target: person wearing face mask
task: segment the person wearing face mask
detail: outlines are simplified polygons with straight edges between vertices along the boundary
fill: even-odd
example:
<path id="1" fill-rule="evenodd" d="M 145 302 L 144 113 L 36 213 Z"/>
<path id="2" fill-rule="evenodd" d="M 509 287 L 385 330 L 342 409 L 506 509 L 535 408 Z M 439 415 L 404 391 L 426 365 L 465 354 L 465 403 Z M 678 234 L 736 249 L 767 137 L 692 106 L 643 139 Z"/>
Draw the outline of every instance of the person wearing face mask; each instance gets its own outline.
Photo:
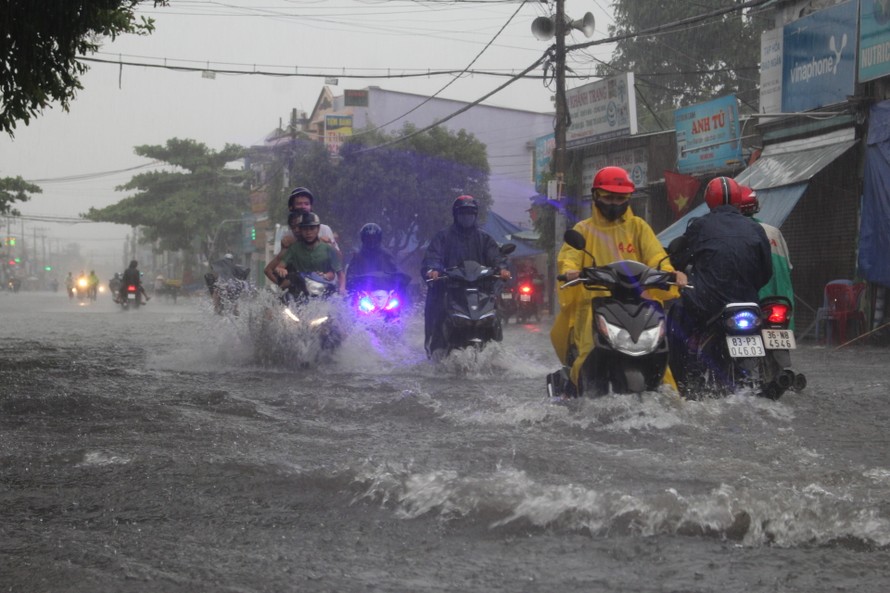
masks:
<path id="1" fill-rule="evenodd" d="M 575 225 L 574 229 L 586 238 L 586 249 L 595 259 L 595 265 L 602 265 L 622 260 L 633 260 L 669 271 L 674 271 L 667 259 L 667 255 L 650 226 L 645 220 L 633 214 L 628 202 L 636 186 L 622 167 L 607 166 L 597 172 L 592 183 L 593 206 L 591 216 Z M 560 308 L 551 331 L 551 343 L 564 368 L 556 373 L 571 381 L 566 395 L 574 396 L 581 367 L 587 355 L 594 347 L 591 300 L 606 293 L 602 291 L 587 290 L 580 284 L 563 290 L 557 290 Z M 577 279 L 583 268 L 594 265 L 589 255 L 564 243 L 557 257 L 557 273 L 565 275 L 568 280 Z M 650 291 L 649 297 L 662 301 L 679 296 L 675 287 L 670 291 Z M 677 285 L 686 286 L 686 275 L 677 271 Z M 669 374 L 665 378 L 665 383 L 674 384 Z"/>
<path id="2" fill-rule="evenodd" d="M 463 195 L 456 198 L 452 205 L 453 224 L 439 232 L 431 239 L 421 265 L 421 274 L 425 280 L 435 280 L 446 269 L 458 266 L 468 260 L 476 261 L 485 266 L 499 269 L 500 279 L 505 280 L 510 278 L 505 255 L 501 253 L 497 242 L 488 234 L 477 227 L 478 204 L 475 198 L 469 195 Z M 442 317 L 445 313 L 445 285 L 440 282 L 427 282 L 428 289 L 425 305 L 425 347 L 429 358 L 433 352 L 446 347 L 444 336 L 441 335 Z"/>

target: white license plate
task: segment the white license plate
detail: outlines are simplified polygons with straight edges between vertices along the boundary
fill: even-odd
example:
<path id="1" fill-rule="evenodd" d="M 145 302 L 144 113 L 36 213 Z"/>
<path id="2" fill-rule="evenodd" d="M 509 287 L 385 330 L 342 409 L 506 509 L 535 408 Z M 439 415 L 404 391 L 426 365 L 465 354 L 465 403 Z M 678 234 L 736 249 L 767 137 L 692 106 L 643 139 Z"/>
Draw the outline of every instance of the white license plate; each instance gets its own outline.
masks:
<path id="1" fill-rule="evenodd" d="M 531 300 L 531 295 L 525 294 L 521 294 L 520 297 L 520 301 L 525 302 L 530 302 Z"/>
<path id="2" fill-rule="evenodd" d="M 513 297 L 512 293 L 502 293 L 501 298 L 504 300 L 511 300 L 514 298 Z"/>
<path id="3" fill-rule="evenodd" d="M 136 294 L 134 293 L 128 293 L 128 300 L 135 300 L 136 296 Z"/>
<path id="4" fill-rule="evenodd" d="M 727 336 L 726 339 L 727 346 L 731 357 L 760 357 L 765 356 L 765 351 L 762 339 L 760 335 L 753 335 L 749 336 Z"/>
<path id="5" fill-rule="evenodd" d="M 766 349 L 783 349 L 785 350 L 796 349 L 796 343 L 793 330 L 788 330 L 766 329 L 761 332 L 764 343 Z"/>

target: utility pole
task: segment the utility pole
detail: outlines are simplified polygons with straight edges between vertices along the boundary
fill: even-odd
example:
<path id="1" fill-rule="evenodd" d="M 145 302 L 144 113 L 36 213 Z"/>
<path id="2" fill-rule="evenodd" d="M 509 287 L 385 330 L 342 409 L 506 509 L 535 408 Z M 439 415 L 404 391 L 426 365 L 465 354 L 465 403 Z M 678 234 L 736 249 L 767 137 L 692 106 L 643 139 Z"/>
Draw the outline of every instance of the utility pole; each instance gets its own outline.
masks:
<path id="1" fill-rule="evenodd" d="M 555 143 L 554 155 L 555 165 L 556 194 L 555 199 L 561 203 L 564 193 L 564 188 L 566 157 L 566 119 L 565 74 L 566 46 L 565 39 L 566 35 L 565 0 L 556 0 L 556 10 L 554 21 L 556 44 L 556 61 L 555 65 L 556 75 L 556 123 L 554 131 Z"/>

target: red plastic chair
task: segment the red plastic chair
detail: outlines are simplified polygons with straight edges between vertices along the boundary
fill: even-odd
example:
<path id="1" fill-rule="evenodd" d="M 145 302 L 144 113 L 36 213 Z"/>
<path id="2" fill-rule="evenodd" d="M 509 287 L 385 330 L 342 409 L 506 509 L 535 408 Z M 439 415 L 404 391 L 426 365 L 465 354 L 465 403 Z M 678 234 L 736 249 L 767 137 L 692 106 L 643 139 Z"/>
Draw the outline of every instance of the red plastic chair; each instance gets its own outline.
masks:
<path id="1" fill-rule="evenodd" d="M 866 325 L 865 313 L 859 307 L 860 297 L 866 286 L 864 283 L 850 284 L 830 283 L 825 286 L 825 296 L 827 307 L 826 321 L 827 329 L 826 333 L 828 343 L 831 345 L 835 327 L 840 344 L 847 343 L 847 331 L 851 321 L 856 323 L 856 333 L 853 337 L 857 336 L 862 332 Z"/>

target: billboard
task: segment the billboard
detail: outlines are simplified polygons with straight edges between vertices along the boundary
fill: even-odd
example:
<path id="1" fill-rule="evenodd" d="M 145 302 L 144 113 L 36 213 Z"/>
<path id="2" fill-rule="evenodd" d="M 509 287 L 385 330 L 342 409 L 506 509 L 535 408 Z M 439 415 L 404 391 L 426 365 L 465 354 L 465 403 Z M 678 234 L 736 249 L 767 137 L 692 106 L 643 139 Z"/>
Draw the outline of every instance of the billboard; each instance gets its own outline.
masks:
<path id="1" fill-rule="evenodd" d="M 783 43 L 783 29 L 776 28 L 764 32 L 761 37 L 760 88 L 759 101 L 760 113 L 780 113 L 782 109 Z M 760 121 L 769 121 L 767 117 Z"/>
<path id="2" fill-rule="evenodd" d="M 325 120 L 324 143 L 331 155 L 336 156 L 339 152 L 343 137 L 352 135 L 353 121 L 352 115 L 325 115 Z"/>
<path id="3" fill-rule="evenodd" d="M 739 122 L 738 105 L 735 95 L 728 95 L 711 101 L 675 110 L 675 123 L 677 150 L 677 170 L 682 173 L 689 174 L 723 169 L 742 164 L 741 138 Z"/>
<path id="4" fill-rule="evenodd" d="M 860 0 L 861 4 L 860 17 L 858 81 L 864 82 L 876 79 L 890 74 L 890 4 L 885 0 Z"/>
<path id="5" fill-rule="evenodd" d="M 566 133 L 566 145 L 569 149 L 591 144 L 605 139 L 637 133 L 637 123 L 633 73 L 625 73 L 588 84 L 566 91 L 566 101 L 571 123 Z"/>
<path id="6" fill-rule="evenodd" d="M 582 162 L 582 187 L 586 192 L 591 187 L 594 175 L 602 168 L 606 166 L 619 166 L 626 170 L 630 176 L 637 189 L 642 189 L 648 185 L 648 147 L 641 147 L 585 158 Z M 590 198 L 589 191 L 586 197 Z"/>
<path id="7" fill-rule="evenodd" d="M 551 168 L 551 162 L 555 146 L 555 134 L 552 133 L 535 139 L 534 180 L 537 191 L 544 191 L 544 175 L 550 172 Z"/>
<path id="8" fill-rule="evenodd" d="M 848 96 L 854 94 L 856 73 L 855 62 L 855 41 L 857 37 L 857 17 L 858 1 L 852 0 L 811 14 L 786 25 L 783 30 L 783 44 L 782 111 L 788 113 L 805 111 L 824 106 L 845 102 Z"/>

